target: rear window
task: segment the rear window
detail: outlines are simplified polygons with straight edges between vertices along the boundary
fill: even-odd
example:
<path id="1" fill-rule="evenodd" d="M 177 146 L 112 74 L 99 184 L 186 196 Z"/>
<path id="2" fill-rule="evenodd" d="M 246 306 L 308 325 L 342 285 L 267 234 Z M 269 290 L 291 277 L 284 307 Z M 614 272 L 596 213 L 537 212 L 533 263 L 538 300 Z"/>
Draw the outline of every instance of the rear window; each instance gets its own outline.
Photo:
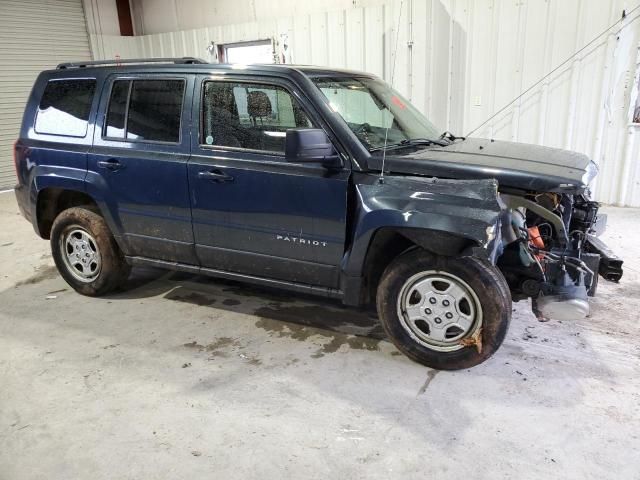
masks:
<path id="1" fill-rule="evenodd" d="M 114 81 L 110 97 L 104 132 L 106 137 L 114 139 L 126 139 L 132 141 L 151 141 L 177 143 L 180 141 L 180 125 L 185 82 L 181 80 L 148 80 L 118 80 Z"/>
<path id="2" fill-rule="evenodd" d="M 97 81 L 93 79 L 73 79 L 71 80 L 50 80 L 45 88 L 36 116 L 35 129 L 36 133 L 79 137 L 86 137 L 88 121 Z"/>

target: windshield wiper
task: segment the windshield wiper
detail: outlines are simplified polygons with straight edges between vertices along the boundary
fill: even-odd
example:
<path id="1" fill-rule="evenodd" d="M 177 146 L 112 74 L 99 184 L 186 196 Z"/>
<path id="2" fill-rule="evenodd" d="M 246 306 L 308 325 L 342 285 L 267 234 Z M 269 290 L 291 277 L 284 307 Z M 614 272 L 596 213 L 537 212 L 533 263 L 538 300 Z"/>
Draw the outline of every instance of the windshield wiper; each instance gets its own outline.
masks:
<path id="1" fill-rule="evenodd" d="M 412 139 L 405 139 L 397 143 L 387 144 L 385 148 L 385 145 L 372 148 L 368 151 L 372 152 L 384 150 L 389 150 L 423 145 L 427 146 L 431 145 L 446 146 L 449 144 L 440 139 L 414 138 Z"/>
<path id="2" fill-rule="evenodd" d="M 450 132 L 449 131 L 445 131 L 440 135 L 439 139 L 447 139 L 453 142 L 457 140 L 461 140 L 465 141 L 466 137 L 460 136 L 456 136 Z"/>

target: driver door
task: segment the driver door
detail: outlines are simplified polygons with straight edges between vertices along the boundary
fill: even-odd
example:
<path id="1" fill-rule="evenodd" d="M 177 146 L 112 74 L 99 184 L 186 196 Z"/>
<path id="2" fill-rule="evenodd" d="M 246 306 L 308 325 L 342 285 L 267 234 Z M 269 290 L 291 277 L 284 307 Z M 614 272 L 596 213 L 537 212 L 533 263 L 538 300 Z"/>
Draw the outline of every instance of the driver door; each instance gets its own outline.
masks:
<path id="1" fill-rule="evenodd" d="M 222 78 L 199 77 L 193 106 L 194 122 L 198 133 L 192 137 L 192 154 L 188 167 L 196 254 L 203 267 L 298 283 L 338 288 L 339 266 L 345 249 L 347 201 L 347 189 L 350 170 L 330 171 L 318 164 L 289 163 L 285 160 L 284 145 L 287 128 L 318 127 L 312 108 L 291 84 L 275 78 L 258 78 L 226 75 Z"/>

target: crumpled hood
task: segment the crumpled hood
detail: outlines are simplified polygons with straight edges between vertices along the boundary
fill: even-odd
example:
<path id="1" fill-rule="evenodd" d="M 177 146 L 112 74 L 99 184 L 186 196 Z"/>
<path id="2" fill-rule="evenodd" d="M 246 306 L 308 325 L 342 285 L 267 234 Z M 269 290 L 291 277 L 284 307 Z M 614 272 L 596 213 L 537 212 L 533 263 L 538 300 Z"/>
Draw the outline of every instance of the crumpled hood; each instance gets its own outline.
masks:
<path id="1" fill-rule="evenodd" d="M 500 185 L 530 190 L 576 192 L 582 191 L 597 173 L 597 166 L 586 155 L 571 151 L 521 143 L 470 138 L 444 147 L 434 147 L 403 155 L 399 155 L 393 151 L 388 152 L 385 165 L 385 172 L 463 179 L 482 178 L 496 178 Z M 369 164 L 370 168 L 379 170 L 381 166 L 381 156 L 370 157 Z"/>

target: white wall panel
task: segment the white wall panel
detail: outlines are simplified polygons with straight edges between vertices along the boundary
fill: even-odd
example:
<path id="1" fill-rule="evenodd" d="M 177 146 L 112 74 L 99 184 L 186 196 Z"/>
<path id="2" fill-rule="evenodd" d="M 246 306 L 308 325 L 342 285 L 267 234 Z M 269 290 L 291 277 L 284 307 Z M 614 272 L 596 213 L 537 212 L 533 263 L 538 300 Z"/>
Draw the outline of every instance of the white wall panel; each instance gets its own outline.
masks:
<path id="1" fill-rule="evenodd" d="M 384 0 L 323 0 L 317 1 L 301 0 L 145 0 L 131 0 L 132 9 L 136 17 L 136 23 L 141 30 L 139 34 L 152 34 L 201 28 L 213 25 L 220 25 L 239 24 L 252 21 L 276 20 L 284 16 L 294 17 L 354 7 L 358 8 L 382 4 Z"/>
<path id="2" fill-rule="evenodd" d="M 596 197 L 603 202 L 640 206 L 639 127 L 630 124 L 632 104 L 637 94 L 638 46 L 640 39 L 640 20 L 634 18 L 640 10 L 626 18 L 624 29 L 615 28 L 538 85 L 537 81 L 620 18 L 624 7 L 629 12 L 640 0 L 412 0 L 370 1 L 342 10 L 305 12 L 276 18 L 247 12 L 245 19 L 266 18 L 257 21 L 136 37 L 91 36 L 96 58 L 185 55 L 208 58 L 206 47 L 211 40 L 218 44 L 288 36 L 292 61 L 301 64 L 315 64 L 366 70 L 390 80 L 393 61 L 396 56 L 394 85 L 437 125 L 461 134 L 473 129 L 526 89 L 536 84 L 532 90 L 478 131 L 475 135 L 541 144 L 584 152 L 599 163 L 601 174 L 595 188 Z M 394 48 L 399 18 L 400 28 L 397 53 Z M 272 2 L 274 10 L 282 2 Z"/>
<path id="3" fill-rule="evenodd" d="M 120 35 L 120 27 L 116 0 L 81 0 L 82 4 L 87 20 L 87 29 L 89 34 L 114 35 Z"/>

